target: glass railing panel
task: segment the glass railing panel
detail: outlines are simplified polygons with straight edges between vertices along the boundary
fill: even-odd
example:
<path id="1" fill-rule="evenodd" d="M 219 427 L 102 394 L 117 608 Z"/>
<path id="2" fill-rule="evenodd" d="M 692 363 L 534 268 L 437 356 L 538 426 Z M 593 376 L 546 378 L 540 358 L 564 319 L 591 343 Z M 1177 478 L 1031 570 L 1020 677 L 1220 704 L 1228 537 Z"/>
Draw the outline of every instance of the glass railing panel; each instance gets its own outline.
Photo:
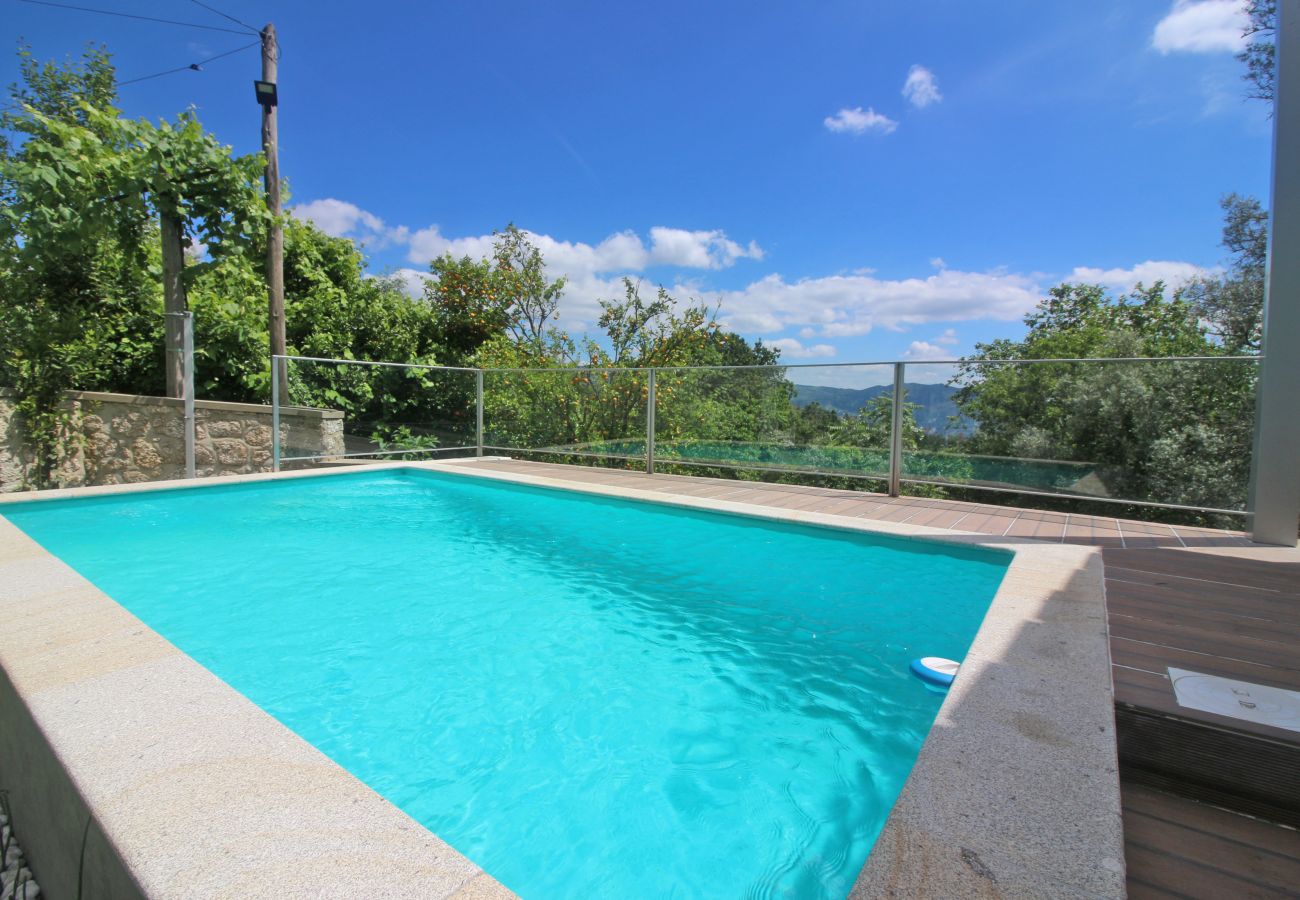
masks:
<path id="1" fill-rule="evenodd" d="M 733 469 L 766 469 L 878 478 L 888 478 L 893 367 L 889 365 L 851 365 L 843 366 L 780 366 L 656 370 L 656 461 Z"/>
<path id="2" fill-rule="evenodd" d="M 1246 508 L 1257 360 L 1237 358 L 1187 360 L 1092 360 L 1068 362 L 909 364 L 906 369 L 907 392 L 902 475 L 903 479 L 1112 500 L 1238 510 Z"/>
<path id="3" fill-rule="evenodd" d="M 476 388 L 474 371 L 403 365 L 368 365 L 362 362 L 289 359 L 284 360 L 289 395 L 281 400 L 282 464 L 343 459 L 436 459 L 473 453 L 476 442 Z"/>
<path id="4" fill-rule="evenodd" d="M 485 452 L 524 450 L 564 456 L 584 456 L 643 459 L 645 455 L 648 371 L 617 368 L 593 369 L 557 368 L 484 371 L 484 434 Z"/>

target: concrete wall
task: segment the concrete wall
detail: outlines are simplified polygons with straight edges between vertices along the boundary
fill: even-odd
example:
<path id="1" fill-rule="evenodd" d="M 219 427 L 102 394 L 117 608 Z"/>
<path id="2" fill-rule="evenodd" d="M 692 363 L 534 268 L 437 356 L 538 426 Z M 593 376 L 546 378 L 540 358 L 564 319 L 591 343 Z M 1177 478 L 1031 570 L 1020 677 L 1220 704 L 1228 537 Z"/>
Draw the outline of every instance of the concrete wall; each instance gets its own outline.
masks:
<path id="1" fill-rule="evenodd" d="M 66 396 L 73 426 L 65 442 L 69 452 L 55 479 L 61 487 L 71 487 L 155 481 L 185 477 L 183 401 L 176 399 L 96 392 L 71 392 Z M 271 407 L 253 404 L 198 400 L 196 404 L 196 470 L 200 477 L 270 472 L 272 452 Z M 332 455 L 344 453 L 342 411 L 286 407 L 281 409 L 281 444 L 285 456 L 317 454 Z M 30 486 L 33 454 L 19 418 L 14 414 L 12 397 L 0 395 L 0 491 L 22 491 Z"/>

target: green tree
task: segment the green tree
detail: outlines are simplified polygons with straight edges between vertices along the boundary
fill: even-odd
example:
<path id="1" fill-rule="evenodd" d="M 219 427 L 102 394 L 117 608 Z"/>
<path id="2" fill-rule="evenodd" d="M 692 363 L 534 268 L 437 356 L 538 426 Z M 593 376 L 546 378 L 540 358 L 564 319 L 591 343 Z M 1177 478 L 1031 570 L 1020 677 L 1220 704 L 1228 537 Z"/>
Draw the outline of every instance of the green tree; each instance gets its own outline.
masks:
<path id="1" fill-rule="evenodd" d="M 881 395 L 876 397 L 855 415 L 842 417 L 827 429 L 823 442 L 856 447 L 879 448 L 889 449 L 891 443 L 893 404 L 893 396 Z M 926 432 L 918 425 L 915 415 L 916 403 L 903 402 L 902 407 L 902 447 L 906 450 L 914 450 L 920 447 Z"/>
<path id="2" fill-rule="evenodd" d="M 1250 97 L 1271 102 L 1274 98 L 1276 49 L 1275 40 L 1277 24 L 1277 0 L 1250 0 L 1247 4 L 1248 24 L 1242 36 L 1248 39 L 1246 47 L 1237 55 L 1237 59 L 1246 65 L 1247 71 L 1243 77 L 1251 86 Z"/>
<path id="3" fill-rule="evenodd" d="M 29 432 L 38 439 L 37 483 L 48 483 L 71 444 L 61 400 L 67 388 L 157 394 L 164 388 L 158 214 L 165 210 L 185 222 L 190 250 L 183 275 L 196 319 L 196 384 L 202 397 L 259 402 L 268 399 L 263 266 L 267 228 L 259 157 L 236 157 L 203 128 L 192 112 L 160 124 L 124 119 L 114 107 L 114 74 L 108 54 L 92 47 L 79 62 L 38 64 L 24 47 L 21 60 L 23 81 L 9 90 L 14 109 L 3 116 L 4 140 L 0 163 L 0 329 L 0 385 L 15 392 Z M 307 222 L 285 221 L 286 303 L 291 351 L 308 355 L 432 363 L 440 351 L 433 307 L 405 295 L 395 281 L 368 277 L 364 258 L 351 241 L 326 236 Z M 416 371 L 305 368 L 298 372 L 290 401 L 337 407 L 382 434 L 394 434 L 412 420 L 466 419 L 464 385 L 449 395 L 449 380 Z"/>
<path id="4" fill-rule="evenodd" d="M 996 361 L 1223 355 L 1223 348 L 1206 336 L 1197 307 L 1180 296 L 1166 297 L 1162 285 L 1136 289 L 1130 296 L 1110 297 L 1100 285 L 1058 285 L 1025 320 L 1030 330 L 1022 341 L 1001 340 L 979 345 L 954 382 L 960 387 L 955 398 L 963 413 L 980 424 L 967 446 L 971 452 L 1034 460 L 1072 460 L 1094 464 L 1089 492 L 1111 497 L 1232 508 L 1244 503 L 1255 367 L 1239 362 L 1151 362 L 1002 364 Z M 1076 490 L 1077 473 L 1063 467 L 1056 490 Z"/>
<path id="5" fill-rule="evenodd" d="M 435 365 L 442 362 L 436 311 L 426 303 L 408 297 L 397 280 L 367 277 L 364 257 L 351 240 L 328 236 L 309 224 L 290 219 L 285 228 L 285 270 L 287 341 L 291 353 L 305 356 Z M 407 446 L 449 436 L 449 431 L 463 432 L 470 415 L 468 409 L 473 400 L 467 379 L 424 369 L 352 366 L 310 362 L 291 364 L 290 399 L 296 404 L 344 410 L 350 433 L 368 435 L 372 440 Z"/>
<path id="6" fill-rule="evenodd" d="M 542 253 L 512 222 L 502 232 L 495 232 L 493 259 L 497 285 L 504 307 L 507 330 L 516 343 L 529 346 L 539 352 L 543 349 L 548 331 L 548 323 L 558 318 L 558 303 L 566 284 L 566 278 L 547 279 Z"/>
<path id="7" fill-rule="evenodd" d="M 1257 199 L 1230 194 L 1220 202 L 1225 214 L 1222 244 L 1233 254 L 1225 275 L 1201 277 L 1185 288 L 1183 295 L 1210 326 L 1210 332 L 1229 353 L 1255 353 L 1261 348 L 1262 320 L 1268 247 L 1268 217 Z"/>

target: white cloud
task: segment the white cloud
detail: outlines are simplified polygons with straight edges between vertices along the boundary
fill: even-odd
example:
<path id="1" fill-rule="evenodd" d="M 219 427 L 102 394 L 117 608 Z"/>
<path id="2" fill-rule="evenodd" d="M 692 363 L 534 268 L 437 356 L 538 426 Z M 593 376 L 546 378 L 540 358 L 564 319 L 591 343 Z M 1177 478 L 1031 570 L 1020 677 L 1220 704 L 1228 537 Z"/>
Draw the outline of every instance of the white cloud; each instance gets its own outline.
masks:
<path id="1" fill-rule="evenodd" d="M 807 346 L 793 338 L 783 338 L 764 342 L 766 345 L 780 350 L 783 358 L 790 359 L 827 358 L 836 356 L 836 348 L 831 345 L 823 343 Z"/>
<path id="2" fill-rule="evenodd" d="M 846 273 L 788 281 L 775 272 L 736 289 L 716 290 L 690 279 L 692 273 L 720 270 L 743 260 L 763 259 L 763 251 L 754 241 L 745 246 L 718 230 L 690 230 L 655 226 L 645 239 L 630 230 L 615 233 L 596 244 L 560 240 L 545 234 L 527 234 L 545 258 L 549 277 L 567 277 L 559 324 L 576 336 L 592 329 L 600 313 L 599 300 L 623 297 L 622 277 L 638 278 L 653 265 L 680 269 L 664 286 L 679 300 L 696 299 L 718 307 L 721 325 L 750 337 L 769 335 L 788 358 L 826 358 L 837 354 L 833 341 L 882 329 L 901 332 L 920 326 L 978 320 L 1015 321 L 1036 305 L 1055 276 L 1000 270 L 974 272 L 950 269 L 937 257 L 930 262 L 938 269 L 925 277 L 889 279 L 866 267 Z M 383 220 L 347 202 L 330 199 L 296 207 L 294 213 L 337 235 L 386 234 L 405 243 L 409 262 L 421 267 L 444 253 L 481 259 L 491 254 L 493 235 L 446 236 L 435 226 L 414 230 L 387 227 Z M 1200 275 L 1214 272 L 1186 262 L 1149 260 L 1128 268 L 1076 267 L 1065 280 L 1102 284 L 1116 291 L 1127 291 L 1138 281 L 1149 285 L 1160 279 L 1172 288 Z M 940 334 L 912 342 L 907 359 L 951 357 L 959 340 L 955 329 L 948 327 Z M 412 297 L 421 295 L 426 272 L 411 266 L 390 273 Z M 650 283 L 642 290 L 651 295 L 657 285 Z"/>
<path id="3" fill-rule="evenodd" d="M 884 115 L 877 113 L 870 107 L 864 111 L 861 107 L 851 108 L 842 108 L 835 114 L 824 119 L 824 126 L 832 132 L 861 134 L 870 130 L 883 134 L 889 134 L 896 130 L 898 123 Z"/>
<path id="4" fill-rule="evenodd" d="M 1244 47 L 1243 33 L 1249 22 L 1242 0 L 1175 0 L 1170 12 L 1157 23 L 1152 38 L 1152 46 L 1161 53 L 1182 52 L 1204 53 L 1235 52 Z"/>
<path id="5" fill-rule="evenodd" d="M 720 269 L 732 266 L 740 259 L 762 259 L 763 251 L 754 240 L 744 246 L 732 240 L 721 230 L 694 231 L 657 226 L 650 229 L 650 246 L 632 231 L 619 232 L 595 244 L 558 240 L 548 235 L 525 232 L 545 259 L 549 277 L 565 276 L 567 281 L 561 304 L 561 326 L 575 333 L 591 328 L 600 314 L 599 300 L 621 298 L 625 292 L 620 278 L 625 275 L 634 277 L 653 264 L 683 268 Z M 426 264 L 447 252 L 457 257 L 485 258 L 491 254 L 494 238 L 491 234 L 450 238 L 442 234 L 436 225 L 410 233 L 407 258 L 411 263 Z M 681 296 L 691 295 L 690 290 L 681 289 Z"/>
<path id="6" fill-rule="evenodd" d="M 639 271 L 656 264 L 690 268 L 713 269 L 727 268 L 740 259 L 762 259 L 763 251 L 755 241 L 743 246 L 732 240 L 721 230 L 694 231 L 660 226 L 650 228 L 650 244 L 648 248 L 639 236 L 630 231 L 619 232 L 594 245 L 578 242 L 559 241 L 547 235 L 525 232 L 532 243 L 541 251 L 549 266 L 560 271 L 612 272 L 617 271 Z M 444 254 L 482 258 L 491 254 L 494 240 L 492 235 L 446 238 L 435 225 L 410 233 L 408 258 L 411 262 L 426 263 Z"/>
<path id="7" fill-rule="evenodd" d="M 428 272 L 404 267 L 396 270 L 385 276 L 398 282 L 405 293 L 409 296 L 416 298 L 423 296 L 425 280 L 428 276 Z"/>
<path id="8" fill-rule="evenodd" d="M 720 303 L 723 326 L 744 333 L 777 333 L 791 327 L 813 327 L 821 337 L 834 338 L 866 334 L 875 328 L 898 330 L 919 324 L 980 319 L 1015 320 L 1037 304 L 1043 292 L 1035 280 L 1027 276 L 997 271 L 984 273 L 945 270 L 925 278 L 883 279 L 867 275 L 839 275 L 788 282 L 774 273 L 740 290 L 704 293 L 703 298 Z"/>
<path id="9" fill-rule="evenodd" d="M 1149 287 L 1161 280 L 1171 291 L 1198 277 L 1213 274 L 1213 270 L 1208 270 L 1187 262 L 1147 260 L 1130 268 L 1103 269 L 1092 267 L 1077 267 L 1063 280 L 1074 283 L 1101 284 L 1113 290 L 1128 291 L 1140 283 Z"/>
<path id="10" fill-rule="evenodd" d="M 393 244 L 405 243 L 410 238 L 409 231 L 405 226 L 389 228 L 381 218 L 351 203 L 332 198 L 325 198 L 293 206 L 289 211 L 297 219 L 310 221 L 327 234 L 336 237 L 349 237 L 364 243 L 373 248 L 379 248 Z"/>
<path id="11" fill-rule="evenodd" d="M 661 264 L 686 267 L 719 269 L 729 267 L 741 258 L 762 259 L 763 252 L 754 240 L 746 247 L 728 239 L 722 230 L 694 231 L 657 226 L 650 229 L 651 245 L 651 262 Z"/>
<path id="12" fill-rule="evenodd" d="M 902 355 L 904 359 L 921 360 L 929 360 L 950 359 L 952 354 L 944 347 L 925 341 L 917 341 L 910 342 L 908 349 Z"/>
<path id="13" fill-rule="evenodd" d="M 408 247 L 407 259 L 411 262 L 427 264 L 434 259 L 449 254 L 458 258 L 467 256 L 477 259 L 488 257 L 492 251 L 493 235 L 485 235 L 448 239 L 441 234 L 439 227 L 435 225 L 411 232 L 407 241 Z"/>
<path id="14" fill-rule="evenodd" d="M 929 264 L 934 268 L 942 270 L 947 268 L 947 262 L 941 257 L 936 256 L 929 259 Z"/>
<path id="15" fill-rule="evenodd" d="M 913 65 L 910 69 L 901 92 L 910 104 L 918 108 L 923 108 L 934 103 L 938 103 L 943 99 L 938 87 L 937 80 L 933 72 L 921 65 Z"/>

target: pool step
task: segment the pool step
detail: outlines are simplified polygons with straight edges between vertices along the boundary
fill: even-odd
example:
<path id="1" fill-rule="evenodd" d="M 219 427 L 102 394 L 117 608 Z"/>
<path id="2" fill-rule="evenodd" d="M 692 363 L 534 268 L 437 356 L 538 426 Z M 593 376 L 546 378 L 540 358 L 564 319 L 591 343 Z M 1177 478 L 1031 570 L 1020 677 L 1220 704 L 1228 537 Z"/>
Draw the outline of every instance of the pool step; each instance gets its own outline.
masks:
<path id="1" fill-rule="evenodd" d="M 1118 748 L 1122 776 L 1127 780 L 1198 801 L 1300 829 L 1300 734 L 1295 743 L 1120 703 L 1116 705 Z"/>

